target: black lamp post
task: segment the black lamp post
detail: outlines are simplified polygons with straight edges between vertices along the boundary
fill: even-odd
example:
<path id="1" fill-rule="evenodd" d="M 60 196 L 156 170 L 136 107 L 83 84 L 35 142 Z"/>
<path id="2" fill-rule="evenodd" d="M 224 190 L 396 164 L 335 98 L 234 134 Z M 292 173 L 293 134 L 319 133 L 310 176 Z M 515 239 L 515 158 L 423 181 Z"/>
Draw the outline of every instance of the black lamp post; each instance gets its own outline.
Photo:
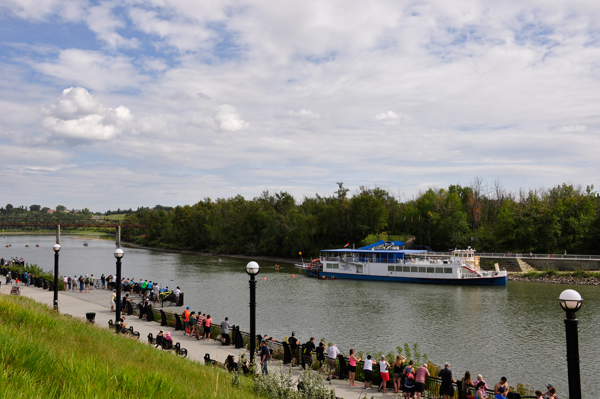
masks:
<path id="1" fill-rule="evenodd" d="M 252 261 L 247 264 L 246 269 L 247 274 L 250 276 L 249 284 L 250 290 L 250 363 L 254 364 L 255 347 L 256 339 L 256 283 L 255 276 L 260 272 L 260 268 L 257 262 Z"/>
<path id="2" fill-rule="evenodd" d="M 116 331 L 119 332 L 121 325 L 121 264 L 121 259 L 124 254 L 123 249 L 118 248 L 114 251 L 114 255 L 116 259 L 116 271 L 117 275 L 116 280 L 116 306 L 115 323 Z"/>
<path id="3" fill-rule="evenodd" d="M 566 313 L 566 317 L 564 320 L 566 333 L 567 355 L 569 395 L 569 399 L 581 399 L 580 364 L 578 338 L 578 320 L 575 314 L 581 307 L 583 299 L 577 291 L 571 289 L 567 289 L 561 293 L 558 299 L 563 309 Z"/>
<path id="4" fill-rule="evenodd" d="M 55 311 L 58 311 L 58 281 L 59 259 L 59 252 L 61 248 L 60 244 L 56 244 L 52 247 L 55 252 L 54 260 L 54 288 L 53 307 Z"/>

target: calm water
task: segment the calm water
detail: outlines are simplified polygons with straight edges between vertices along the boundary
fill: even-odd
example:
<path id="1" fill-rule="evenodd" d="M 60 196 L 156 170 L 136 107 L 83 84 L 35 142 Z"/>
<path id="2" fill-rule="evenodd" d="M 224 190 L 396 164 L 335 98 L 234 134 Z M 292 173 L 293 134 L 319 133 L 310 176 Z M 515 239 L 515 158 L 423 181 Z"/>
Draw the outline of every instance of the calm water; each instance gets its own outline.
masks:
<path id="1" fill-rule="evenodd" d="M 468 369 L 473 374 L 481 373 L 488 384 L 497 382 L 501 376 L 506 376 L 511 385 L 521 382 L 542 390 L 548 382 L 557 387 L 561 398 L 568 395 L 564 323 L 564 314 L 556 298 L 564 289 L 573 288 L 580 292 L 585 303 L 578 313 L 583 397 L 592 399 L 600 389 L 600 381 L 597 377 L 600 370 L 600 322 L 599 317 L 600 287 L 511 282 L 505 287 L 461 287 L 344 280 L 320 281 L 299 275 L 292 265 L 282 265 L 281 271 L 274 270 L 274 262 L 261 261 L 257 289 L 257 332 L 281 339 L 293 330 L 303 343 L 312 336 L 336 343 L 345 353 L 351 348 L 364 351 L 394 351 L 397 345 L 418 343 L 421 351 L 437 364 L 449 361 L 456 376 Z M 180 286 L 185 295 L 186 305 L 195 310 L 210 313 L 218 323 L 227 315 L 231 323 L 241 325 L 244 330 L 249 331 L 248 304 L 249 300 L 248 277 L 245 272 L 246 260 L 223 257 L 221 262 L 213 257 L 124 248 L 123 277 L 148 279 L 170 287 Z M 103 273 L 107 275 L 115 273 L 114 242 L 63 236 L 61 240 L 60 274 L 93 274 L 97 279 Z M 53 269 L 53 236 L 10 236 L 1 241 L 0 256 L 7 258 L 18 256 L 47 270 Z M 90 247 L 82 247 L 85 240 Z M 3 247 L 11 242 L 12 248 Z"/>

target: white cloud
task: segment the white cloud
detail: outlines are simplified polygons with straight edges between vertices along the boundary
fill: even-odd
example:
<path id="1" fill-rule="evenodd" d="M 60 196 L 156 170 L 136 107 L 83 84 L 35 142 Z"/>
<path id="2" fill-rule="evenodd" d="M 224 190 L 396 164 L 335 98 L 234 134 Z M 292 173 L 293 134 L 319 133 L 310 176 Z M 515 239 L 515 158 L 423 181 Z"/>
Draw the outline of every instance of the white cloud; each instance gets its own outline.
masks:
<path id="1" fill-rule="evenodd" d="M 403 120 L 403 116 L 396 113 L 392 111 L 388 111 L 386 112 L 380 113 L 375 116 L 374 119 L 378 122 L 382 124 L 389 125 L 397 125 Z"/>
<path id="2" fill-rule="evenodd" d="M 572 132 L 581 133 L 586 132 L 587 128 L 585 125 L 570 125 L 568 126 L 563 126 L 561 130 L 563 132 Z"/>
<path id="3" fill-rule="evenodd" d="M 106 108 L 92 97 L 86 89 L 79 87 L 65 89 L 60 97 L 54 103 L 43 110 L 44 117 L 42 123 L 43 127 L 49 131 L 53 137 L 69 140 L 96 140 L 105 141 L 113 139 L 132 121 L 133 117 L 129 109 L 121 105 L 115 109 Z"/>
<path id="4" fill-rule="evenodd" d="M 322 117 L 317 113 L 303 108 L 298 111 L 296 111 L 290 110 L 285 113 L 288 117 L 289 116 L 297 118 L 314 119 L 319 119 Z"/>
<path id="5" fill-rule="evenodd" d="M 239 131 L 249 126 L 249 123 L 242 120 L 236 111 L 236 108 L 232 106 L 227 104 L 223 104 L 217 108 L 217 112 L 215 114 L 214 119 L 218 126 L 221 131 L 234 132 Z"/>
<path id="6" fill-rule="evenodd" d="M 142 74 L 133 65 L 130 58 L 122 55 L 105 54 L 99 51 L 72 49 L 61 50 L 56 59 L 51 58 L 42 63 L 34 60 L 29 61 L 34 69 L 43 74 L 57 79 L 61 82 L 69 82 L 84 87 L 97 90 L 116 90 L 125 88 L 138 87 L 149 78 Z"/>

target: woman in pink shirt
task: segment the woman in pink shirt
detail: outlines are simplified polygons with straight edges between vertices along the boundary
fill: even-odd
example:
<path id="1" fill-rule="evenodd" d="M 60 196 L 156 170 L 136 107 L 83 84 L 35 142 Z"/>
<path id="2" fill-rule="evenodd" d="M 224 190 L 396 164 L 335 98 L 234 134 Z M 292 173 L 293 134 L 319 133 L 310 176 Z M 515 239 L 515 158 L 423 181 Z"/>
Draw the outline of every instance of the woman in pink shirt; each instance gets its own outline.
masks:
<path id="1" fill-rule="evenodd" d="M 355 351 L 354 349 L 350 349 L 349 362 L 349 375 L 350 385 L 353 386 L 357 386 L 357 384 L 355 384 L 355 380 L 356 364 L 361 361 L 361 358 L 357 357 L 354 355 Z"/>
<path id="2" fill-rule="evenodd" d="M 424 390 L 426 378 L 430 376 L 428 369 L 426 364 L 423 364 L 422 366 L 417 369 L 415 377 L 415 398 L 418 399 L 420 398 Z"/>

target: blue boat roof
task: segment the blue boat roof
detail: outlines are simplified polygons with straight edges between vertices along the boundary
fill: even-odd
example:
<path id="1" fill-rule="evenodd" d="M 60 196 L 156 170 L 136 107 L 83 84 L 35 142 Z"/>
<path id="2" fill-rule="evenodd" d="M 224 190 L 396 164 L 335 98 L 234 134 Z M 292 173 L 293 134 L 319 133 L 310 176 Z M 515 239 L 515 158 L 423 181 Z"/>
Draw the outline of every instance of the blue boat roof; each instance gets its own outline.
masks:
<path id="1" fill-rule="evenodd" d="M 396 249 L 391 249 L 391 247 L 401 247 L 405 245 L 405 243 L 401 241 L 396 241 L 386 242 L 383 240 L 379 240 L 378 242 L 356 249 L 345 248 L 339 249 L 332 249 L 322 250 L 323 253 L 324 251 L 331 252 L 339 252 L 362 253 L 384 253 L 388 254 L 392 253 L 399 254 L 426 253 L 427 251 L 422 249 L 420 250 Z"/>
<path id="2" fill-rule="evenodd" d="M 406 254 L 419 253 L 427 253 L 427 250 L 410 250 L 404 249 L 400 250 L 380 249 L 365 249 L 361 248 L 357 249 L 347 249 L 343 248 L 341 249 L 329 249 L 321 250 L 321 252 L 340 252 L 363 253 L 402 253 Z"/>

